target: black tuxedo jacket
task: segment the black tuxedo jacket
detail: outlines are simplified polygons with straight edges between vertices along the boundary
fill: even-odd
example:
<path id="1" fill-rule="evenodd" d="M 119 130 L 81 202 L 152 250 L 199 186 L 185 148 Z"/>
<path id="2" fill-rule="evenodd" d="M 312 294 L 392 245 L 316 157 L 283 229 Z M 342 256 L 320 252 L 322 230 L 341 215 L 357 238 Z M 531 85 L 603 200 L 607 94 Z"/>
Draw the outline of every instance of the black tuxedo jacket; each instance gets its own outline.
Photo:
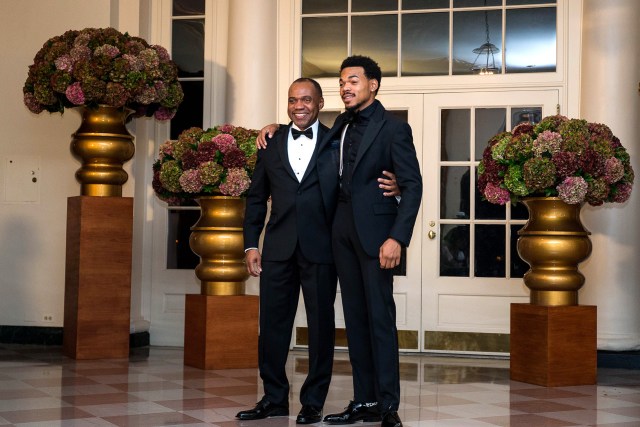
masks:
<path id="1" fill-rule="evenodd" d="M 288 159 L 287 142 L 290 126 L 281 126 L 268 143 L 267 148 L 258 151 L 258 157 L 250 188 L 247 197 L 244 224 L 244 248 L 258 247 L 259 238 L 263 228 L 267 211 L 267 201 L 271 196 L 271 210 L 264 237 L 262 255 L 263 261 L 284 261 L 292 256 L 298 243 L 303 254 L 312 263 L 333 264 L 331 244 L 330 224 L 333 213 L 333 205 L 327 205 L 327 199 L 322 198 L 316 164 L 319 147 L 329 129 L 320 123 L 315 149 L 303 178 L 299 183 Z"/>
<path id="2" fill-rule="evenodd" d="M 405 247 L 409 245 L 422 197 L 422 179 L 414 145 L 410 126 L 387 111 L 379 102 L 375 101 L 378 105 L 366 129 L 359 147 L 353 171 L 351 198 L 357 234 L 364 249 L 369 256 L 378 258 L 380 247 L 387 238 L 393 238 Z M 349 115 L 342 113 L 336 120 L 321 147 L 317 165 L 323 191 L 328 199 L 333 201 L 335 207 L 339 186 L 338 176 L 340 141 L 342 130 Z M 378 187 L 377 179 L 383 177 L 382 170 L 395 173 L 398 186 L 402 192 L 399 204 L 395 197 L 384 197 L 384 191 Z"/>

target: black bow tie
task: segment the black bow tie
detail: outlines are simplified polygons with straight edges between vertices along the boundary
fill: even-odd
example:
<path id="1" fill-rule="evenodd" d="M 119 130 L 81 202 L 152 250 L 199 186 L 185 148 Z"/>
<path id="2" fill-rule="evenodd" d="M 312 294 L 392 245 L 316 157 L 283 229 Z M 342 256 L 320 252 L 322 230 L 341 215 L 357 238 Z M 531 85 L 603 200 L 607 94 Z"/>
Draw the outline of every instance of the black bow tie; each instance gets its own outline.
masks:
<path id="1" fill-rule="evenodd" d="M 303 131 L 302 131 L 292 128 L 291 129 L 292 136 L 294 140 L 298 139 L 301 135 L 303 135 L 310 139 L 314 138 L 313 137 L 313 129 L 310 127 Z"/>

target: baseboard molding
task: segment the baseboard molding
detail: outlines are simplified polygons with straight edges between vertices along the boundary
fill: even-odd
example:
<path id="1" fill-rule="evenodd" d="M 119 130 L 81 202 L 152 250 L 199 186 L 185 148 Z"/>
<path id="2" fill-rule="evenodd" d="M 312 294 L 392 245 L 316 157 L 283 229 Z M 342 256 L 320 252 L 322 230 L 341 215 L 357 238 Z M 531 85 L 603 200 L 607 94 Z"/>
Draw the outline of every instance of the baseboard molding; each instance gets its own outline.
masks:
<path id="1" fill-rule="evenodd" d="M 56 346 L 63 344 L 63 327 L 46 327 L 24 326 L 6 326 L 0 325 L 0 343 L 9 344 L 51 345 Z M 130 334 L 130 348 L 137 348 L 149 346 L 150 342 L 150 337 L 149 332 L 137 332 Z"/>
<path id="2" fill-rule="evenodd" d="M 640 351 L 609 351 L 599 350 L 597 353 L 597 366 L 600 368 L 606 368 L 629 369 L 640 370 Z"/>

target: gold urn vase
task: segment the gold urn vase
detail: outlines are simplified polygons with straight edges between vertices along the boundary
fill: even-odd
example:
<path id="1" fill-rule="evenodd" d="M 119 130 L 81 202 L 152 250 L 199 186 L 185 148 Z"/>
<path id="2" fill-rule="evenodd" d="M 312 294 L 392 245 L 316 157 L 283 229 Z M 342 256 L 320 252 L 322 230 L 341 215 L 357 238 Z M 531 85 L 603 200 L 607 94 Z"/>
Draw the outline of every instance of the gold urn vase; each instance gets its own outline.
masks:
<path id="1" fill-rule="evenodd" d="M 128 180 L 128 175 L 123 169 L 122 165 L 133 157 L 135 150 L 133 142 L 133 137 L 128 131 L 125 124 L 127 118 L 133 111 L 107 106 L 100 106 L 96 108 L 86 107 L 82 109 L 82 121 L 80 126 L 73 136 L 71 144 L 71 151 L 82 163 L 81 168 L 76 171 L 75 177 L 81 184 L 81 195 L 88 196 L 109 196 L 122 197 L 122 185 Z"/>
<path id="2" fill-rule="evenodd" d="M 243 295 L 245 291 L 245 282 L 249 276 L 244 263 L 243 221 L 244 217 L 245 202 L 243 198 L 228 196 L 209 196 L 196 199 L 201 208 L 201 214 L 196 224 L 192 227 L 189 241 L 191 250 L 200 257 L 200 262 L 195 269 L 195 274 L 201 282 L 201 294 L 206 295 Z"/>
<path id="3" fill-rule="evenodd" d="M 524 283 L 530 290 L 530 304 L 545 306 L 578 305 L 578 290 L 583 286 L 585 278 L 578 268 L 578 264 L 587 259 L 591 252 L 592 245 L 588 235 L 592 234 L 582 225 L 580 218 L 581 204 L 567 204 L 559 198 L 553 197 L 539 197 L 522 199 L 529 212 L 529 220 L 518 233 L 517 249 L 520 257 L 531 266 L 524 276 Z"/>

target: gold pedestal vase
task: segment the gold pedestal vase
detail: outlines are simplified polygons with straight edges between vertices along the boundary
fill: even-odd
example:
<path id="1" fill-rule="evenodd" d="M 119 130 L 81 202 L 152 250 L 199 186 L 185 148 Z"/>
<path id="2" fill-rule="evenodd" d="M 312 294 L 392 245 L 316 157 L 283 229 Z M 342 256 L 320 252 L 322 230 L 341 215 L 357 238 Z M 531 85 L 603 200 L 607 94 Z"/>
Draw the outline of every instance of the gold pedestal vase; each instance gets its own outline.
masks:
<path id="1" fill-rule="evenodd" d="M 133 142 L 133 137 L 128 131 L 125 124 L 128 116 L 133 112 L 108 106 L 100 106 L 96 108 L 86 107 L 82 109 L 82 122 L 79 128 L 73 135 L 71 150 L 76 157 L 81 160 L 82 164 L 81 168 L 77 170 L 75 176 L 81 184 L 81 196 L 109 196 L 122 197 L 122 185 L 128 180 L 128 175 L 123 169 L 122 165 L 133 157 L 135 149 Z"/>
<path id="2" fill-rule="evenodd" d="M 243 225 L 245 202 L 243 198 L 228 196 L 209 196 L 196 199 L 201 208 L 201 214 L 196 224 L 191 228 L 190 247 L 194 253 L 200 257 L 200 262 L 195 269 L 195 274 L 201 282 L 201 295 L 243 295 L 245 291 L 245 282 L 249 276 L 244 263 Z"/>
<path id="3" fill-rule="evenodd" d="M 578 305 L 578 290 L 583 286 L 585 278 L 578 268 L 578 264 L 587 259 L 591 252 L 592 245 L 588 235 L 592 234 L 582 225 L 580 218 L 581 205 L 570 205 L 555 197 L 524 198 L 523 202 L 529 211 L 529 220 L 519 232 L 517 247 L 520 257 L 531 266 L 524 276 L 524 283 L 530 290 L 530 303 L 534 305 L 547 306 L 563 306 Z"/>

